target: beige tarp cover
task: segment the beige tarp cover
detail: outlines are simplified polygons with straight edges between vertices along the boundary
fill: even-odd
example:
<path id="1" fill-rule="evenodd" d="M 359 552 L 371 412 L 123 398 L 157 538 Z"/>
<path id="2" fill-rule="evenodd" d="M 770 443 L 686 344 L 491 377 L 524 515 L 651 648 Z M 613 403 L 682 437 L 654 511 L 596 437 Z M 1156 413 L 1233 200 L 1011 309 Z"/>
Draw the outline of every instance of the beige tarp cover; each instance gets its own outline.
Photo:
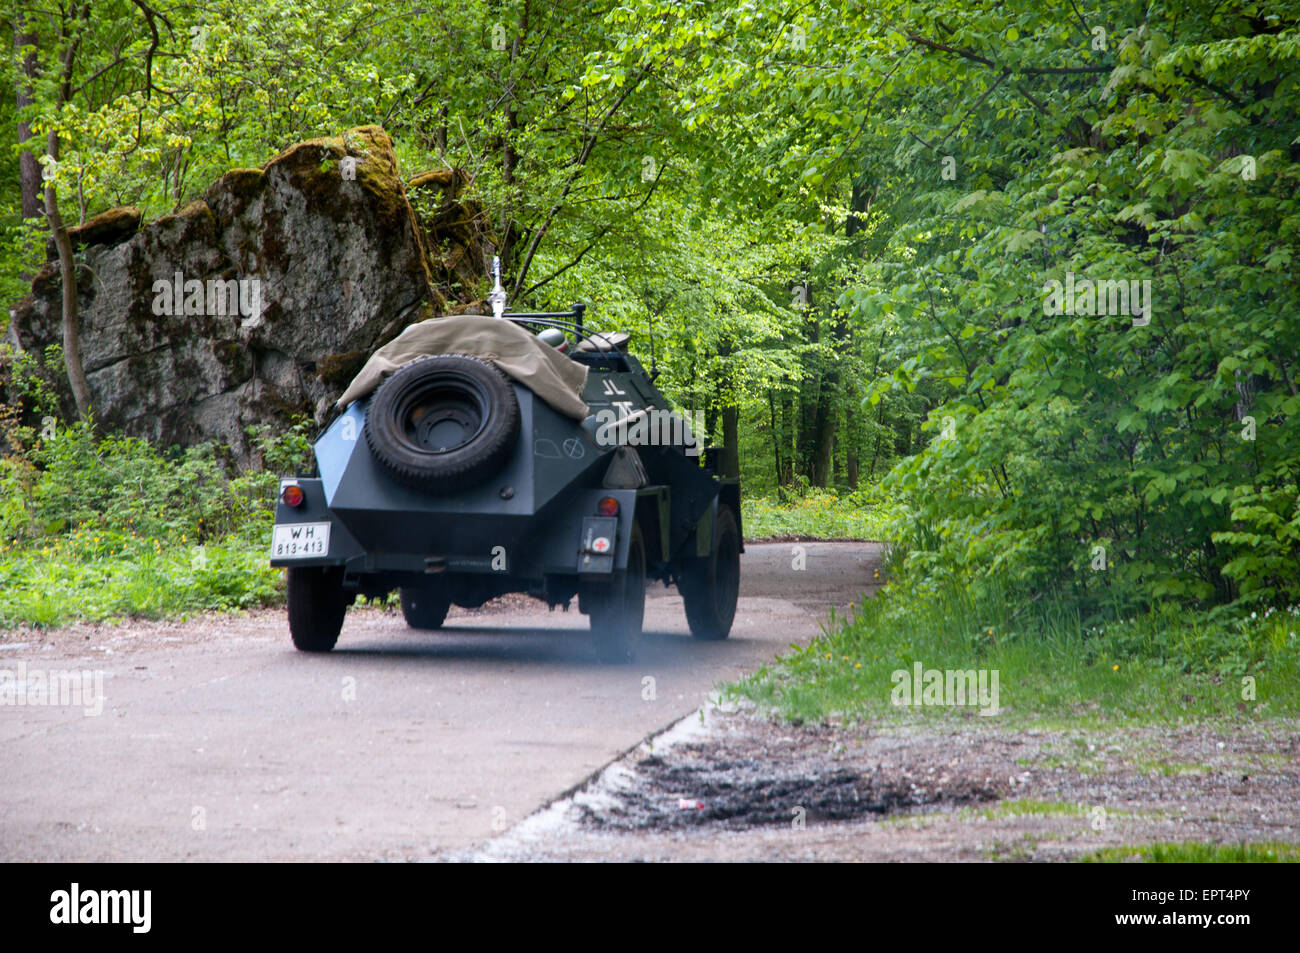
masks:
<path id="1" fill-rule="evenodd" d="M 422 355 L 465 354 L 490 360 L 504 373 L 528 388 L 556 411 L 579 421 L 589 415 L 589 409 L 580 397 L 588 372 L 587 367 L 568 358 L 524 328 L 508 320 L 476 315 L 464 315 L 430 319 L 408 327 L 395 339 L 373 354 L 336 404 L 339 410 L 374 391 L 391 372 Z"/>

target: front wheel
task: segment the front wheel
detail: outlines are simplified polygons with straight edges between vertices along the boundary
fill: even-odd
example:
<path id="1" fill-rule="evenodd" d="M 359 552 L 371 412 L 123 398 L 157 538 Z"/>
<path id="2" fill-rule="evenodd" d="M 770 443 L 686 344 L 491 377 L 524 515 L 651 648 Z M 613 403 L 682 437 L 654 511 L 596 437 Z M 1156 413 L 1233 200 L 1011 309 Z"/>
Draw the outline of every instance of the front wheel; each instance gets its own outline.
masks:
<path id="1" fill-rule="evenodd" d="M 728 506 L 720 504 L 717 509 L 717 538 L 715 547 L 709 556 L 688 559 L 678 582 L 678 588 L 682 595 L 689 626 L 694 637 L 703 640 L 723 640 L 730 634 L 738 600 L 739 576 L 740 536 L 734 513 Z"/>
<path id="2" fill-rule="evenodd" d="M 610 580 L 592 589 L 589 599 L 582 600 L 589 606 L 590 624 L 597 656 L 602 662 L 618 664 L 629 663 L 635 660 L 643 628 L 645 603 L 646 563 L 644 544 L 639 526 L 634 523 L 630 540 L 627 570 L 616 572 Z"/>
<path id="3" fill-rule="evenodd" d="M 350 599 L 343 587 L 343 567 L 292 567 L 287 570 L 287 602 L 289 626 L 293 642 L 298 650 L 308 652 L 327 652 L 333 649 L 338 639 Z"/>

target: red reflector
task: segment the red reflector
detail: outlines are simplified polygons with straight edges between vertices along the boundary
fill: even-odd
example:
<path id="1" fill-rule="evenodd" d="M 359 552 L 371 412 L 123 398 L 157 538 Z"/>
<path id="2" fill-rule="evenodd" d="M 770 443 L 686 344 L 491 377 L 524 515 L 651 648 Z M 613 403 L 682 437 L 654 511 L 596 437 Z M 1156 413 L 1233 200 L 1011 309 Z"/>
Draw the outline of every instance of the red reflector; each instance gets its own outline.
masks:
<path id="1" fill-rule="evenodd" d="M 296 485 L 287 485 L 282 490 L 281 495 L 281 499 L 285 504 L 295 507 L 299 506 L 304 502 L 305 496 L 301 488 Z"/>
<path id="2" fill-rule="evenodd" d="M 620 508 L 618 500 L 612 497 L 605 497 L 599 501 L 597 509 L 599 515 L 607 517 L 613 517 L 619 514 Z"/>

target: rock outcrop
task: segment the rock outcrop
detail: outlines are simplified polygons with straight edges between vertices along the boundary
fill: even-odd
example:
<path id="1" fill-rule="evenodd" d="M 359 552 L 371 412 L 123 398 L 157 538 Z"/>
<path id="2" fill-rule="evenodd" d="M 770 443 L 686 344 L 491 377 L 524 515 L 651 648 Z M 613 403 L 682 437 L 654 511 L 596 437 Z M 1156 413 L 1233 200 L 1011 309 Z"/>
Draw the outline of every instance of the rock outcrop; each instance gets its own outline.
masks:
<path id="1" fill-rule="evenodd" d="M 248 425 L 285 423 L 300 413 L 321 419 L 369 355 L 408 324 L 439 313 L 463 310 L 482 293 L 489 252 L 477 209 L 458 200 L 466 180 L 457 172 L 426 173 L 403 183 L 391 141 L 382 129 L 371 126 L 297 144 L 258 169 L 234 169 L 174 214 L 143 224 L 138 209 L 115 208 L 69 231 L 77 251 L 82 352 L 96 418 L 102 425 L 170 446 L 216 441 L 246 459 Z M 9 336 L 21 349 L 39 352 L 60 341 L 61 288 L 56 253 L 50 241 L 45 265 L 34 281 L 31 294 L 12 314 Z"/>

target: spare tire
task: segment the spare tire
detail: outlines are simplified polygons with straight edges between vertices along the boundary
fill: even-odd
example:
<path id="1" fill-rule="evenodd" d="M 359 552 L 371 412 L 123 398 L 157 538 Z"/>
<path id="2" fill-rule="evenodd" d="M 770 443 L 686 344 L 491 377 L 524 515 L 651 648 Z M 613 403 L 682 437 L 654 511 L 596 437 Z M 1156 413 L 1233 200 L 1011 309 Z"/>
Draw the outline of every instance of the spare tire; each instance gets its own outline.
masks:
<path id="1" fill-rule="evenodd" d="M 501 468 L 514 449 L 520 430 L 520 412 L 514 390 L 506 376 L 490 362 L 466 355 L 450 354 L 419 358 L 399 368 L 378 388 L 367 413 L 364 430 L 371 453 L 380 466 L 401 484 L 426 492 L 448 493 L 472 487 Z"/>

